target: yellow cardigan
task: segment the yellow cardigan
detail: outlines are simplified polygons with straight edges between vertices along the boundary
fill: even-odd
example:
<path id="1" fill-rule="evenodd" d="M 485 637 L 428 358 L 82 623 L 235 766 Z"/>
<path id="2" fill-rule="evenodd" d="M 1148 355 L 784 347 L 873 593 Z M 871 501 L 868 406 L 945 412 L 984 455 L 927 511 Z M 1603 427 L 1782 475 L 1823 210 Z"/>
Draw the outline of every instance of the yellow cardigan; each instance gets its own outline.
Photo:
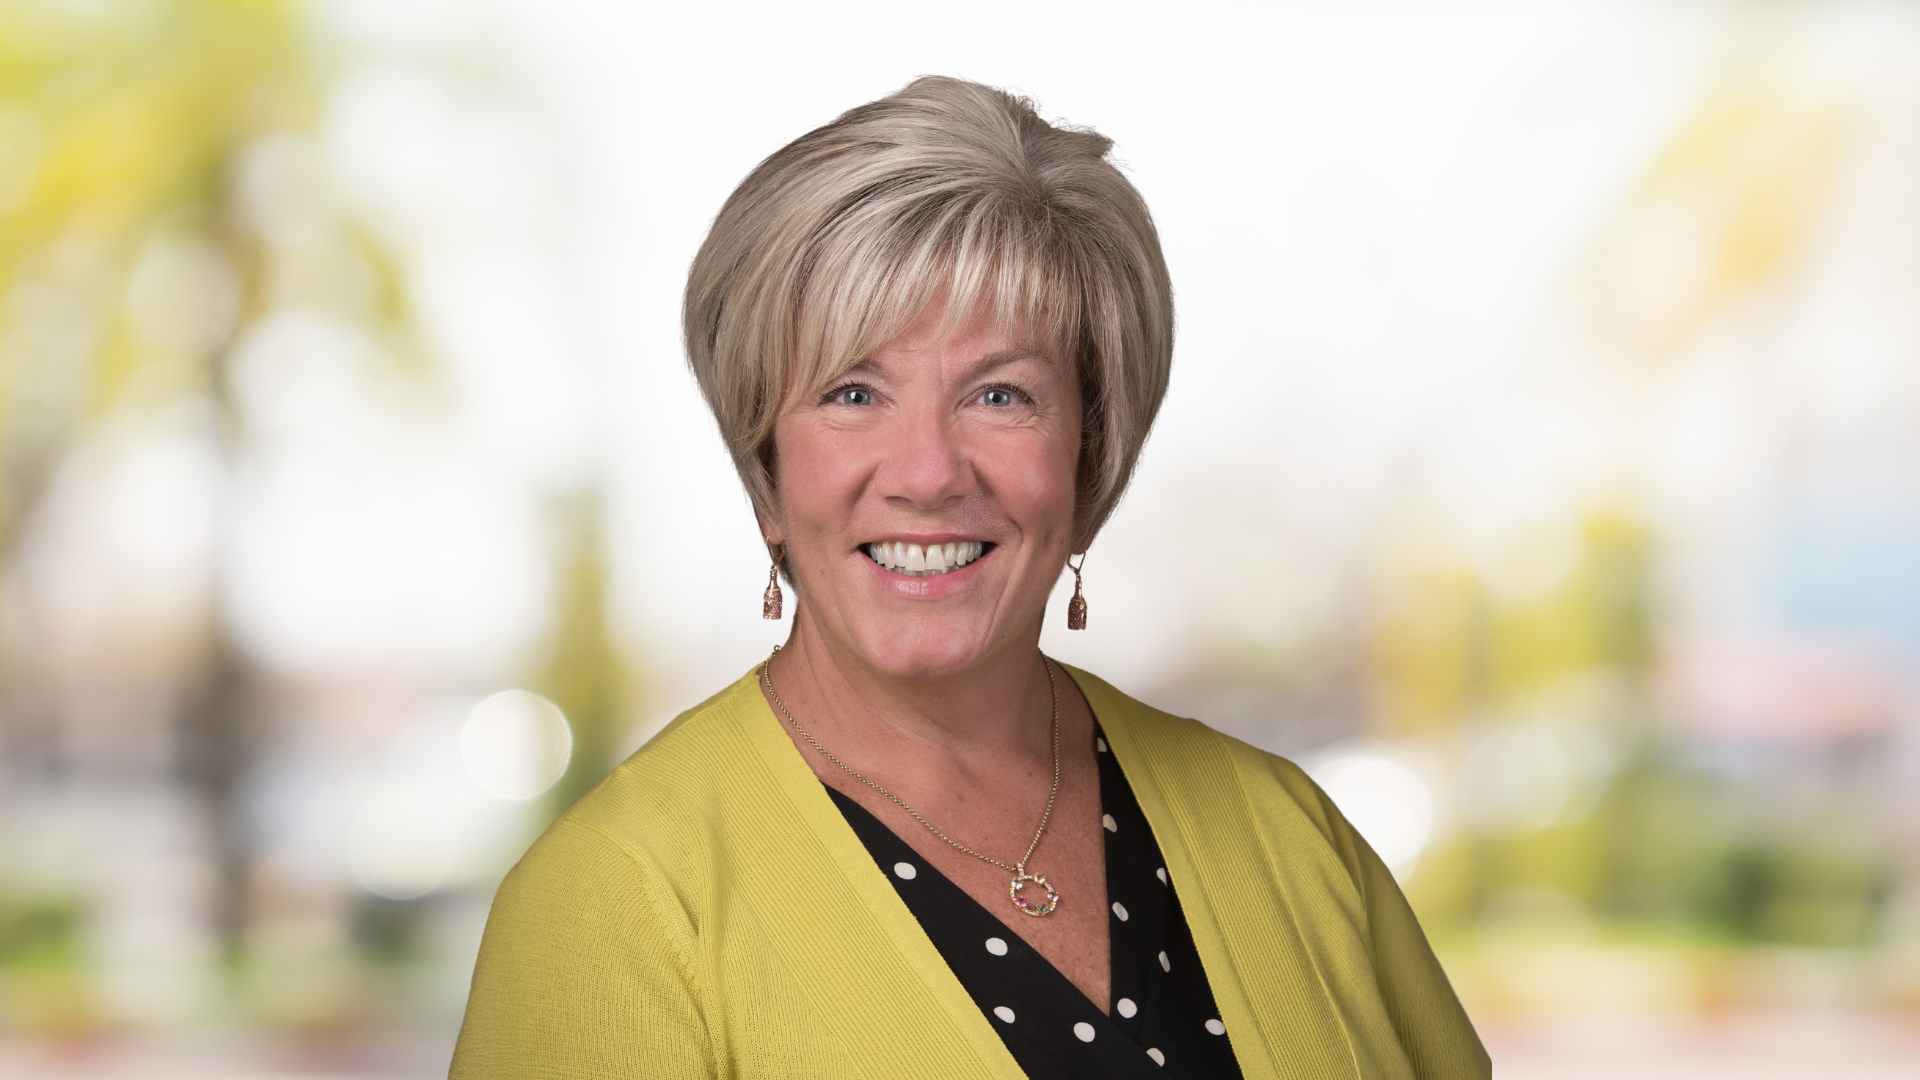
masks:
<path id="1" fill-rule="evenodd" d="M 1022 1077 L 1017 1064 L 834 805 L 761 696 L 756 671 L 680 717 L 557 821 L 501 884 L 488 922 L 450 1075 L 457 1080 L 504 1078 L 718 1077 L 907 1080 Z M 1293 763 L 1128 698 L 1098 678 L 1071 668 L 1163 851 L 1234 1050 L 1247 1078 L 1488 1078 L 1489 1060 L 1390 873 L 1315 785 Z"/>

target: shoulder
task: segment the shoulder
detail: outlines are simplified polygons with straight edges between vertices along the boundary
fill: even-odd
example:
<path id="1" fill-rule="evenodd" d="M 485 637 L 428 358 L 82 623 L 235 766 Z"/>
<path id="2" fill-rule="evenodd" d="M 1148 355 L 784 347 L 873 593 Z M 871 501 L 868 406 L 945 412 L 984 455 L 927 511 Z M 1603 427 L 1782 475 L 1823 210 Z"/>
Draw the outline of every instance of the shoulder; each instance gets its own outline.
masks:
<path id="1" fill-rule="evenodd" d="M 712 816 L 699 795 L 703 776 L 725 767 L 725 747 L 710 755 L 697 741 L 727 727 L 725 692 L 690 711 L 555 821 L 533 844 L 497 890 L 477 959 L 469 1001 L 452 1068 L 452 1076 L 630 1076 L 638 1059 L 649 1062 L 649 1075 L 714 1076 L 711 1041 L 699 1009 L 710 979 L 698 942 L 710 922 L 707 882 L 714 859 Z"/>
<path id="2" fill-rule="evenodd" d="M 1413 1065 L 1407 1075 L 1485 1078 L 1489 1061 L 1391 872 L 1315 782 L 1293 762 L 1131 698 L 1096 677 L 1074 670 L 1160 841 L 1182 894 L 1197 946 L 1221 956 L 1239 955 L 1255 962 L 1229 969 L 1274 968 L 1276 959 L 1301 953 L 1350 959 L 1311 972 L 1324 992 L 1341 997 L 1356 1014 L 1379 1007 L 1383 1024 L 1371 1029 L 1395 1041 Z M 1290 998 L 1280 1004 L 1293 1016 L 1299 1000 Z"/>
<path id="3" fill-rule="evenodd" d="M 639 875 L 673 891 L 708 873 L 719 821 L 724 780 L 752 751 L 740 730 L 740 682 L 684 712 L 559 817 L 530 848 L 511 874 L 525 885 L 553 881 L 581 900 L 619 879 Z"/>
<path id="4" fill-rule="evenodd" d="M 1329 844 L 1351 865 L 1354 861 L 1352 828 L 1325 792 L 1295 762 L 1218 731 L 1199 720 L 1168 713 L 1125 694 L 1097 675 L 1068 667 L 1105 727 L 1121 727 L 1169 802 L 1207 805 L 1244 799 L 1255 812 L 1256 818 L 1308 826 Z"/>

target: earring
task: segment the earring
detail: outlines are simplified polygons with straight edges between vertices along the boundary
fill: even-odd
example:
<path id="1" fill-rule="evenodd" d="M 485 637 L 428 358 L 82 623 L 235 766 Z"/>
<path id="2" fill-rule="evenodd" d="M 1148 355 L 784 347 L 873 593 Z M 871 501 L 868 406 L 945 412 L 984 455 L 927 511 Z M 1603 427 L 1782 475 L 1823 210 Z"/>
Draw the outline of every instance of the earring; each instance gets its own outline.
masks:
<path id="1" fill-rule="evenodd" d="M 778 620 L 782 618 L 783 608 L 783 596 L 778 579 L 779 565 L 784 557 L 784 546 L 773 560 L 769 574 L 769 584 L 763 595 L 762 616 L 768 620 Z"/>
<path id="2" fill-rule="evenodd" d="M 1067 624 L 1069 630 L 1085 630 L 1087 621 L 1087 605 L 1082 592 L 1081 567 L 1084 566 L 1085 552 L 1080 554 L 1080 565 L 1075 565 L 1070 559 L 1067 566 L 1074 571 L 1076 581 L 1074 594 L 1068 605 Z"/>

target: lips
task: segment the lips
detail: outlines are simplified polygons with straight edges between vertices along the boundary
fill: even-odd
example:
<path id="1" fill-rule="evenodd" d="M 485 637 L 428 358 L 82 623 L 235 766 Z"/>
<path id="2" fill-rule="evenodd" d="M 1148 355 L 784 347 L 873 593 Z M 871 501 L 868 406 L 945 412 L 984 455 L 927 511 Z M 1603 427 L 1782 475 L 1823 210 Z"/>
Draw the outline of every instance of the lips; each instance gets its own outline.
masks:
<path id="1" fill-rule="evenodd" d="M 871 543 L 863 546 L 863 550 L 873 561 L 895 573 L 912 577 L 932 577 L 952 572 L 980 558 L 994 545 L 980 541 L 962 541 L 923 545 L 897 541 Z"/>

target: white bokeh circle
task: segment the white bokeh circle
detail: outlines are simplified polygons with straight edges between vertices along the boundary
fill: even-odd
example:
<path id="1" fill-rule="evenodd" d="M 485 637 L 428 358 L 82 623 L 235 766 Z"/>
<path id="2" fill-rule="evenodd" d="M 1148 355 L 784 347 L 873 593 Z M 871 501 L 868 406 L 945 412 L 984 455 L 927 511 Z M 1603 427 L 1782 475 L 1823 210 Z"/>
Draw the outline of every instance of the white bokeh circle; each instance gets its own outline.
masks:
<path id="1" fill-rule="evenodd" d="M 482 700 L 470 713 L 461 731 L 461 757 L 468 776 L 485 792 L 501 799 L 524 800 L 536 797 L 556 783 L 566 770 L 572 750 L 572 734 L 562 710 L 541 696 L 522 690 L 506 690 Z"/>

